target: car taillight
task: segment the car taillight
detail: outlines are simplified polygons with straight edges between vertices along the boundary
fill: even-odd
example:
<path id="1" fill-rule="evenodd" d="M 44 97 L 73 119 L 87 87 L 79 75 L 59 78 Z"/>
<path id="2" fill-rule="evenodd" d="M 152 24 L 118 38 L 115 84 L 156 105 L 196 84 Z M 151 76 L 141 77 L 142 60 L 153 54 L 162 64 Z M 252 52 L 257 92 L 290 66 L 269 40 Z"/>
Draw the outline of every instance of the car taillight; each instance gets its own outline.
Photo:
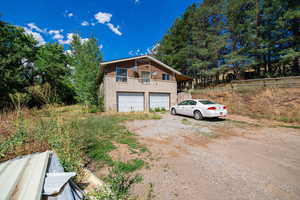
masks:
<path id="1" fill-rule="evenodd" d="M 225 107 L 224 105 L 223 109 L 227 109 L 226 105 Z"/>
<path id="2" fill-rule="evenodd" d="M 216 107 L 209 107 L 208 110 L 216 110 Z"/>

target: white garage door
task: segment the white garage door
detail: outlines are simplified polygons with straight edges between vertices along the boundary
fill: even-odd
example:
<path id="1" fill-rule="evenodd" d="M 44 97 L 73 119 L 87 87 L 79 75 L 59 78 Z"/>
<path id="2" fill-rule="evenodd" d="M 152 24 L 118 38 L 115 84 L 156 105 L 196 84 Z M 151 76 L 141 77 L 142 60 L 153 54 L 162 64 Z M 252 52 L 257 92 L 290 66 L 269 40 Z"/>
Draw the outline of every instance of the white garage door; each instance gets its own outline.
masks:
<path id="1" fill-rule="evenodd" d="M 169 94 L 161 93 L 151 93 L 150 96 L 150 109 L 161 108 L 159 109 L 163 108 L 167 110 L 169 110 L 170 106 L 169 104 L 170 100 L 170 96 Z"/>
<path id="2" fill-rule="evenodd" d="M 118 99 L 118 111 L 121 112 L 125 112 L 140 111 L 144 111 L 144 94 L 142 93 L 125 93 L 121 92 L 123 93 L 117 93 Z"/>

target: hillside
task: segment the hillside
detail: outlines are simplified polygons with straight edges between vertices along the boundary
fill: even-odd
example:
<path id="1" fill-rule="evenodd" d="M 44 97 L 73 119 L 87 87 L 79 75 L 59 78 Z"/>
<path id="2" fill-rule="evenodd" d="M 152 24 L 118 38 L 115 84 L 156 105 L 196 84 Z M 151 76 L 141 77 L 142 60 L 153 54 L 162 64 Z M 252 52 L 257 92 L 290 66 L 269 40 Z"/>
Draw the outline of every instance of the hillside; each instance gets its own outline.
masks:
<path id="1" fill-rule="evenodd" d="M 248 116 L 252 118 L 259 118 L 270 119 L 279 121 L 300 124 L 300 88 L 260 88 L 262 89 L 254 88 L 242 88 L 233 90 L 225 88 L 216 88 L 212 89 L 198 90 L 192 91 L 192 98 L 207 98 L 227 106 L 230 113 L 233 114 Z"/>

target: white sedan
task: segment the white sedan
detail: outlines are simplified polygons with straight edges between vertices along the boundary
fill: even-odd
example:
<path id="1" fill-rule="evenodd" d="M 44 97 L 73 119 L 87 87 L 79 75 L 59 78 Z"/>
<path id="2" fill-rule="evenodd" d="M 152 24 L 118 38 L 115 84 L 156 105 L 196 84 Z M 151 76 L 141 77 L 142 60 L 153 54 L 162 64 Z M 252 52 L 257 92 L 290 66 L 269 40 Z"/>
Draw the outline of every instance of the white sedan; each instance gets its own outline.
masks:
<path id="1" fill-rule="evenodd" d="M 197 120 L 201 120 L 205 117 L 207 118 L 224 117 L 228 114 L 226 106 L 218 104 L 208 100 L 204 99 L 191 99 L 183 101 L 182 102 L 176 105 L 171 107 L 171 114 L 174 115 L 179 114 L 183 115 L 192 116 Z"/>

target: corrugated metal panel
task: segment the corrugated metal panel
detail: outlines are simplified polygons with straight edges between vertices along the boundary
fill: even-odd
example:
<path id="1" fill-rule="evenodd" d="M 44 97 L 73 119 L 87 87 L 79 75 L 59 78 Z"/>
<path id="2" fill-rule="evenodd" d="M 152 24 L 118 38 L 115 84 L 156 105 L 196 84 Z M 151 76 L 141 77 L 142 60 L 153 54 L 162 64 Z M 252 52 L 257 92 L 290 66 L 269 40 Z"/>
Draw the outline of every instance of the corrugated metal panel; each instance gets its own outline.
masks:
<path id="1" fill-rule="evenodd" d="M 0 199 L 3 200 L 13 199 L 16 200 L 40 200 L 46 171 L 50 152 L 44 152 L 42 153 L 37 153 L 16 158 L 17 159 L 10 160 L 0 164 Z"/>
<path id="2" fill-rule="evenodd" d="M 68 173 L 64 173 L 64 170 L 57 156 L 54 152 L 47 151 L 42 153 L 36 153 L 20 157 L 1 163 L 0 164 L 0 200 L 40 200 L 44 192 L 43 199 L 54 200 L 79 200 L 83 199 L 83 192 L 69 179 L 76 174 L 74 172 Z M 47 191 L 54 188 L 59 194 L 50 195 L 46 195 Z M 45 179 L 47 173 L 48 179 Z"/>

